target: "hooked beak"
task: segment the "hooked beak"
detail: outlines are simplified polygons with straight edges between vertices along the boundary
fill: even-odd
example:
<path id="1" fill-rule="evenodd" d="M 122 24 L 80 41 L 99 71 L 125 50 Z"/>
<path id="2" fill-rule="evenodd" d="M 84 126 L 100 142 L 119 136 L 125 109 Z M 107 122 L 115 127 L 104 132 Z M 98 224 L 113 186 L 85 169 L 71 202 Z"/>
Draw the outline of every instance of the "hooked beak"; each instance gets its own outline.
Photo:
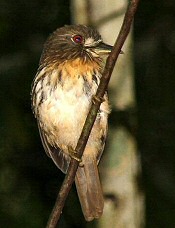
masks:
<path id="1" fill-rule="evenodd" d="M 101 41 L 98 45 L 93 48 L 93 49 L 96 53 L 100 55 L 101 54 L 102 55 L 109 54 L 111 51 L 113 47 L 113 46 L 106 44 L 102 42 Z"/>
<path id="2" fill-rule="evenodd" d="M 107 44 L 102 42 L 100 42 L 96 45 L 92 46 L 86 46 L 88 52 L 90 52 L 94 57 L 98 57 L 100 55 L 108 55 L 111 51 L 113 47 L 113 46 Z M 120 53 L 121 54 L 125 53 L 121 50 Z"/>

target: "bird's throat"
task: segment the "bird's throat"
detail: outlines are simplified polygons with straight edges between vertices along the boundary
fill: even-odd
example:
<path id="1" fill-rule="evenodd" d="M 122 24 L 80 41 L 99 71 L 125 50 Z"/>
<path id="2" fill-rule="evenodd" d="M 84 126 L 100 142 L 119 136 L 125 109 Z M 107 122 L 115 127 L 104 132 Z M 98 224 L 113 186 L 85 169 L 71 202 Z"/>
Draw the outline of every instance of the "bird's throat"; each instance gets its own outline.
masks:
<path id="1" fill-rule="evenodd" d="M 80 77 L 89 74 L 93 75 L 95 71 L 96 72 L 101 72 L 102 68 L 100 62 L 91 61 L 87 61 L 85 62 L 79 58 L 78 58 L 74 60 L 69 60 L 62 63 L 58 65 L 58 70 L 61 69 L 63 71 L 65 71 L 67 76 L 69 75 L 69 76 L 73 78 L 78 76 Z M 64 75 L 64 72 L 63 73 Z"/>

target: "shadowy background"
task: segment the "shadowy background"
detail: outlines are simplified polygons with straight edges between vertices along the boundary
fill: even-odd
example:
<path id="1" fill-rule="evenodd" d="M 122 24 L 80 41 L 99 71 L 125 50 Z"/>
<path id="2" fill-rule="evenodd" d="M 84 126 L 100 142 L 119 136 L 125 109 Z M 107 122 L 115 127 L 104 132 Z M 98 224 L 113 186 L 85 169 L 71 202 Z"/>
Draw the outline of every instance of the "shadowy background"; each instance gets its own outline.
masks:
<path id="1" fill-rule="evenodd" d="M 63 180 L 64 176 L 44 153 L 39 136 L 36 122 L 31 111 L 30 102 L 30 90 L 32 81 L 36 72 L 44 41 L 50 33 L 58 27 L 71 23 L 70 18 L 69 1 L 60 0 L 40 1 L 28 1 L 0 0 L 0 102 L 1 106 L 0 115 L 0 227 L 16 227 L 37 228 L 44 227 L 54 204 L 58 190 Z M 136 91 L 138 107 L 138 140 L 142 163 L 143 175 L 143 184 L 146 194 L 146 227 L 154 228 L 159 227 L 173 228 L 175 224 L 175 119 L 175 32 L 175 4 L 174 0 L 160 1 L 141 0 L 135 21 L 134 35 L 135 39 L 134 56 L 135 54 Z M 86 227 L 80 208 L 74 188 L 68 198 L 59 227 Z"/>
<path id="2" fill-rule="evenodd" d="M 145 188 L 146 198 L 146 227 L 165 228 L 175 227 L 175 22 L 175 3 L 173 0 L 161 1 L 153 0 L 155 1 L 142 0 L 135 20 L 135 47 L 134 51 L 135 57 L 136 83 L 136 89 L 137 95 L 139 124 L 138 129 L 138 142 L 142 160 L 143 178 L 143 183 Z"/>

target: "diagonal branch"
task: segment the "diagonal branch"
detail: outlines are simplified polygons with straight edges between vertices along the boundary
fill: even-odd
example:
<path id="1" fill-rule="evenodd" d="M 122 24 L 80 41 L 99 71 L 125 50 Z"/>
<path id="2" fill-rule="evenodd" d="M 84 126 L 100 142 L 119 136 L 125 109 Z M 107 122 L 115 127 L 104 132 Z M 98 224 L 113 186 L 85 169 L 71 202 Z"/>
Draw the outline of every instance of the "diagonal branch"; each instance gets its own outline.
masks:
<path id="1" fill-rule="evenodd" d="M 113 48 L 110 54 L 107 59 L 103 74 L 98 88 L 96 94 L 94 101 L 92 104 L 84 125 L 81 135 L 79 139 L 75 150 L 79 158 L 81 158 L 90 134 L 92 128 L 95 121 L 98 110 L 102 101 L 102 99 L 106 90 L 115 64 L 121 51 L 121 49 L 125 41 L 130 30 L 131 26 L 139 1 L 140 0 L 131 0 L 128 6 L 124 19 L 121 29 Z M 63 206 L 64 208 L 65 201 L 71 188 L 72 184 L 74 181 L 75 176 L 79 163 L 79 162 L 72 158 L 71 160 L 68 171 L 57 197 L 56 202 L 49 219 L 47 226 L 47 228 L 55 228 L 62 212 Z"/>

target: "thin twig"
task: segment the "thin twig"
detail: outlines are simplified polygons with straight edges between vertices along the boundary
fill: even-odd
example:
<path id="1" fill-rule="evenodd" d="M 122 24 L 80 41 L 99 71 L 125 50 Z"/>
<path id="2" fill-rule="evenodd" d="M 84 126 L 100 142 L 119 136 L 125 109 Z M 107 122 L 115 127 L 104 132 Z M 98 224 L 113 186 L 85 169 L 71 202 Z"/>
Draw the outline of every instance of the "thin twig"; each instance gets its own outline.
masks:
<path id="1" fill-rule="evenodd" d="M 77 156 L 80 158 L 82 157 L 86 144 L 92 128 L 95 121 L 98 110 L 102 101 L 102 99 L 106 90 L 115 64 L 121 51 L 123 45 L 125 41 L 130 30 L 131 26 L 139 1 L 140 0 L 131 0 L 128 6 L 124 19 L 120 32 L 113 48 L 110 54 L 107 59 L 103 74 L 95 97 L 98 98 L 93 100 L 96 102 L 92 102 L 92 104 L 84 125 L 82 132 L 77 144 L 75 151 L 77 152 Z M 71 160 L 68 171 L 57 197 L 56 202 L 49 219 L 47 226 L 47 228 L 55 228 L 62 212 L 63 206 L 64 208 L 65 201 L 71 188 L 72 184 L 74 181 L 75 176 L 79 163 L 79 162 L 72 158 Z"/>

